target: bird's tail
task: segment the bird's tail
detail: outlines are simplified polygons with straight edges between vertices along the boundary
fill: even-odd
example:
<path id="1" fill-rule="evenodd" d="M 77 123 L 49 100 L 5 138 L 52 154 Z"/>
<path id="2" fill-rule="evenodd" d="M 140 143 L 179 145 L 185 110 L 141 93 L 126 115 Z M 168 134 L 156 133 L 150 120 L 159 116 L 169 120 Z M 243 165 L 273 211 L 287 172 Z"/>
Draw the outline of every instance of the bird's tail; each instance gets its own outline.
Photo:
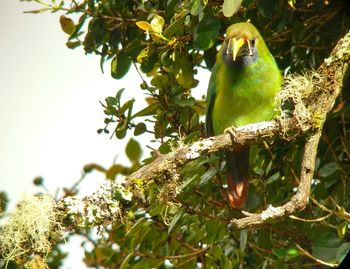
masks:
<path id="1" fill-rule="evenodd" d="M 232 151 L 226 151 L 227 176 L 228 194 L 229 200 L 231 207 L 236 208 L 242 208 L 244 205 L 247 197 L 248 187 L 249 160 L 249 150 L 250 150 L 249 146 L 243 146 Z"/>

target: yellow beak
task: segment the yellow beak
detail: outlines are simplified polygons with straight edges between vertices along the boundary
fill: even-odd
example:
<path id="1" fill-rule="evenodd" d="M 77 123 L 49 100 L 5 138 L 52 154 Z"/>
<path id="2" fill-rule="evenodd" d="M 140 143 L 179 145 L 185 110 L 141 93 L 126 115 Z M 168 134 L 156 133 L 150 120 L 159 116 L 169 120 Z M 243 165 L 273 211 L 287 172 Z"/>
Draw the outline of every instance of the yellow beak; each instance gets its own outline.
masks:
<path id="1" fill-rule="evenodd" d="M 247 45 L 247 49 L 246 47 L 241 54 L 244 55 L 250 55 L 254 54 L 252 52 L 250 43 L 248 39 L 240 38 L 231 38 L 229 40 L 226 53 L 229 54 L 230 51 L 232 54 L 232 60 L 235 61 L 240 51 L 245 44 Z"/>

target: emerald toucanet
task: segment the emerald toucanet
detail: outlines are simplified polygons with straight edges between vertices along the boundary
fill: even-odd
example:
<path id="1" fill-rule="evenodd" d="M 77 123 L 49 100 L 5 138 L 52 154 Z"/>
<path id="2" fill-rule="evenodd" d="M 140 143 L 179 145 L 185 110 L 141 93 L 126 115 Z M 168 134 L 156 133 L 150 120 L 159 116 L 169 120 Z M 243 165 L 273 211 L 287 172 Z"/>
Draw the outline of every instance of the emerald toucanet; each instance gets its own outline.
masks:
<path id="1" fill-rule="evenodd" d="M 216 57 L 216 62 L 212 70 L 207 95 L 207 105 L 206 124 L 207 134 L 210 136 L 221 134 L 229 130 L 228 128 L 232 126 L 236 127 L 257 122 L 270 120 L 275 116 L 274 105 L 274 98 L 276 94 L 280 89 L 282 77 L 274 59 L 257 29 L 251 23 L 237 23 L 232 25 L 227 29 L 225 39 Z M 250 147 L 247 145 L 242 145 L 226 151 L 227 175 L 227 180 L 229 199 L 230 205 L 235 208 L 240 208 L 244 205 L 247 195 L 248 186 L 249 156 Z"/>

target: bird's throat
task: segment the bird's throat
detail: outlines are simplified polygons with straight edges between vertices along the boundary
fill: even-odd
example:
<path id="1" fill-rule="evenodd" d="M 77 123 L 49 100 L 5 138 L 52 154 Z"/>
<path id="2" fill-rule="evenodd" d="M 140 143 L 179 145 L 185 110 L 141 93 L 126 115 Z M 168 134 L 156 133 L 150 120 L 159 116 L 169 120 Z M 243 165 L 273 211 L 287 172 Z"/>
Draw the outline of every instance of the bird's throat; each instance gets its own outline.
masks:
<path id="1" fill-rule="evenodd" d="M 249 54 L 239 54 L 235 57 L 233 59 L 232 53 L 222 53 L 222 59 L 225 64 L 236 69 L 242 69 L 247 66 L 255 62 L 258 58 L 258 53 L 256 47 L 252 47 L 249 51 Z M 222 47 L 223 52 L 227 52 L 227 51 L 231 52 L 231 51 L 227 46 L 229 45 L 224 45 L 223 49 Z"/>

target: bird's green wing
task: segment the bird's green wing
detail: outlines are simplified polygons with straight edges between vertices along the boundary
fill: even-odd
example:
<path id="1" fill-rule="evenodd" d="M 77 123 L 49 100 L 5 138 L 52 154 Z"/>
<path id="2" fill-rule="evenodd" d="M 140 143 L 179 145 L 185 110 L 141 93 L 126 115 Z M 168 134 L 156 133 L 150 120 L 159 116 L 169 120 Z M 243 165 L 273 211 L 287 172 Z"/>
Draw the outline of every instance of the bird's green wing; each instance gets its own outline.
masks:
<path id="1" fill-rule="evenodd" d="M 216 79 L 217 69 L 216 65 L 214 65 L 210 79 L 207 94 L 207 105 L 208 103 L 206 114 L 206 135 L 209 136 L 213 136 L 215 135 L 213 129 L 212 117 L 212 113 L 215 101 L 216 93 Z"/>

